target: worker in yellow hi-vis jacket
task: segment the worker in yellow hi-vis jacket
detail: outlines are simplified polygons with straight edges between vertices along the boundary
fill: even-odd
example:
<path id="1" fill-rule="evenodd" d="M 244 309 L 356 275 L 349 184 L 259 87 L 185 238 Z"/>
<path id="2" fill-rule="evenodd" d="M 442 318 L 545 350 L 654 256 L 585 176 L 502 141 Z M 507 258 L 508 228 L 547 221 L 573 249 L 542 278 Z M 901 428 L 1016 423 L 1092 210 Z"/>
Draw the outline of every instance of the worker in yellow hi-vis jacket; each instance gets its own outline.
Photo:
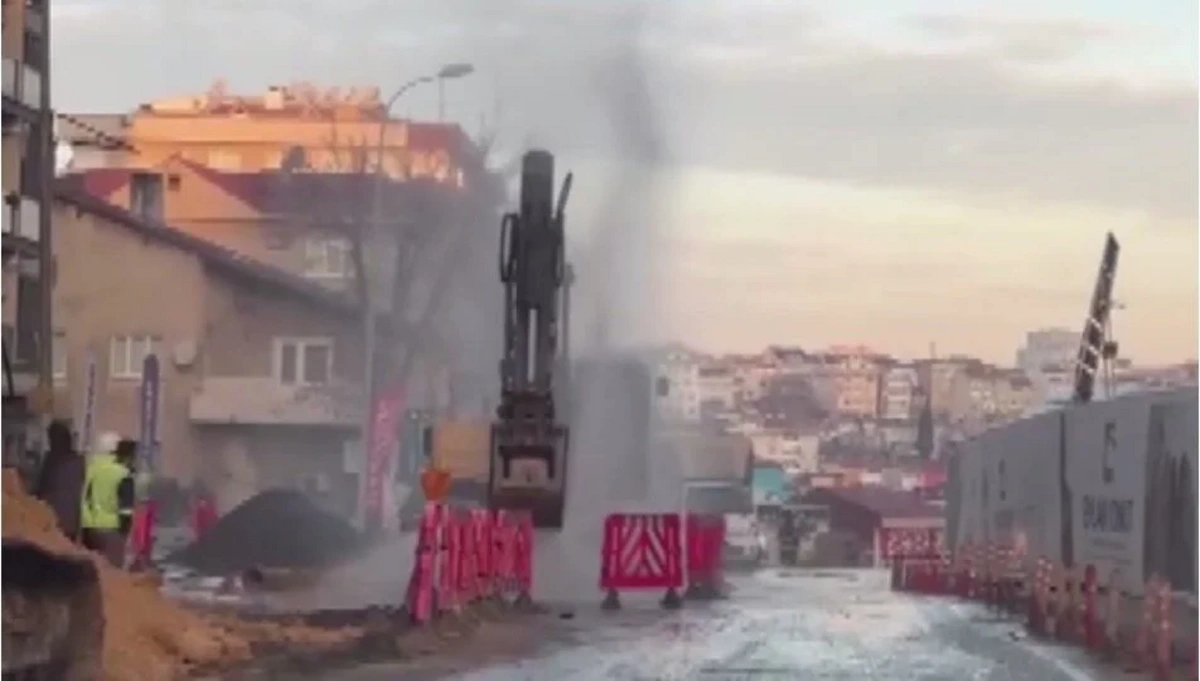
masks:
<path id="1" fill-rule="evenodd" d="M 135 499 L 135 488 L 133 470 L 136 454 L 136 443 L 129 439 L 120 439 L 113 452 L 98 452 L 92 456 L 87 465 L 81 502 L 81 524 L 83 532 L 84 546 L 106 557 L 111 564 L 119 568 L 124 567 L 126 541 L 131 528 Z"/>

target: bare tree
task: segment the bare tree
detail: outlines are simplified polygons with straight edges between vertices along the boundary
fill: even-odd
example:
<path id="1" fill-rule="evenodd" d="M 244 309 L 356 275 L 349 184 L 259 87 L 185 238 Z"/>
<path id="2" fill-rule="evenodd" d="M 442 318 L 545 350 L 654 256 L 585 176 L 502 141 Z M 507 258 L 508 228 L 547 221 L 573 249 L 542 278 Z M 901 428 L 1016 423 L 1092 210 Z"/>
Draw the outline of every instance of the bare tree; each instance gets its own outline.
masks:
<path id="1" fill-rule="evenodd" d="M 372 296 L 387 295 L 392 305 L 383 330 L 400 345 L 395 352 L 381 353 L 381 380 L 408 383 L 420 357 L 431 357 L 448 366 L 456 364 L 457 356 L 451 334 L 437 333 L 439 316 L 456 292 L 469 298 L 485 297 L 481 273 L 489 271 L 494 249 L 489 208 L 502 198 L 503 187 L 487 166 L 487 157 L 496 138 L 494 132 L 485 133 L 479 143 L 458 158 L 469 180 L 465 193 L 411 175 L 408 150 L 379 149 L 366 137 L 348 137 L 333 120 L 321 159 L 304 159 L 302 153 L 288 154 L 278 197 L 288 221 L 299 228 L 333 234 L 347 240 L 352 265 L 354 297 L 367 315 L 374 306 Z M 382 250 L 390 261 L 377 269 L 369 267 L 368 258 L 378 257 Z M 378 174 L 390 168 L 396 169 L 377 190 Z M 384 237 L 370 244 L 366 239 L 371 230 Z M 371 282 L 372 271 L 392 281 Z M 380 214 L 375 215 L 378 189 Z"/>

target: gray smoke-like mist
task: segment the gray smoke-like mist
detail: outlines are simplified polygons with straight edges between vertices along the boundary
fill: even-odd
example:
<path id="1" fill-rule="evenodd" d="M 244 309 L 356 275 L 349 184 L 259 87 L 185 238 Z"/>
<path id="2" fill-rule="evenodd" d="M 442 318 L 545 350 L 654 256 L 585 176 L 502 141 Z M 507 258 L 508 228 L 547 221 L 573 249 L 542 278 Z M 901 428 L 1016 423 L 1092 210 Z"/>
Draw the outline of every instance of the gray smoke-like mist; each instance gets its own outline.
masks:
<path id="1" fill-rule="evenodd" d="M 662 316 L 656 314 L 661 298 L 661 255 L 656 236 L 664 189 L 658 181 L 666 153 L 661 127 L 649 88 L 639 39 L 649 10 L 643 4 L 630 8 L 617 32 L 620 40 L 594 71 L 594 89 L 605 110 L 615 144 L 608 154 L 618 166 L 605 191 L 591 231 L 592 239 L 581 252 L 579 301 L 586 311 L 582 339 L 585 348 L 608 352 L 640 337 L 651 335 Z"/>
<path id="2" fill-rule="evenodd" d="M 592 600 L 597 589 L 603 518 L 612 511 L 675 510 L 678 496 L 659 492 L 679 486 L 678 469 L 658 466 L 647 450 L 651 418 L 650 375 L 629 352 L 630 347 L 660 333 L 664 255 L 658 232 L 666 190 L 659 181 L 665 150 L 661 127 L 651 95 L 640 45 L 641 29 L 648 16 L 644 4 L 631 7 L 614 34 L 620 37 L 595 65 L 594 86 L 613 134 L 614 146 L 604 154 L 616 164 L 589 232 L 590 238 L 574 256 L 579 278 L 573 302 L 579 310 L 576 381 L 566 519 L 562 533 L 539 536 L 535 596 L 550 601 Z"/>

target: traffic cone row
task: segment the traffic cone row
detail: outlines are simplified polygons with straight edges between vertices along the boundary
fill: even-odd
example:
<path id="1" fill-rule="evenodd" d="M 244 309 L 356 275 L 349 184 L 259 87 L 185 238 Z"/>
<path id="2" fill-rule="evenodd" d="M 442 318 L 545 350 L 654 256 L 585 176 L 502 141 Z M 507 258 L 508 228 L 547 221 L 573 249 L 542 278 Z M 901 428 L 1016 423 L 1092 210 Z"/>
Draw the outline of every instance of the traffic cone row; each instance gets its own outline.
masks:
<path id="1" fill-rule="evenodd" d="M 922 578 L 928 568 L 924 562 L 905 567 L 904 560 L 894 564 L 894 582 L 899 590 L 953 594 L 996 606 L 999 610 L 1022 614 L 1030 631 L 1036 635 L 1081 646 L 1120 663 L 1129 671 L 1150 673 L 1155 681 L 1172 681 L 1175 649 L 1172 610 L 1173 599 L 1170 584 L 1160 577 L 1152 577 L 1146 585 L 1139 626 L 1131 633 L 1120 625 L 1127 597 L 1118 587 L 1115 572 L 1107 586 L 1100 583 L 1098 571 L 1094 565 L 1087 565 L 1082 570 L 1066 568 L 1042 555 L 1031 561 L 1026 572 L 1022 567 L 1022 557 L 1010 549 L 995 545 L 961 547 L 955 555 L 936 564 L 949 567 L 941 570 L 940 589 L 928 589 L 929 580 Z M 1197 648 L 1191 645 L 1186 652 L 1188 678 L 1197 681 Z"/>

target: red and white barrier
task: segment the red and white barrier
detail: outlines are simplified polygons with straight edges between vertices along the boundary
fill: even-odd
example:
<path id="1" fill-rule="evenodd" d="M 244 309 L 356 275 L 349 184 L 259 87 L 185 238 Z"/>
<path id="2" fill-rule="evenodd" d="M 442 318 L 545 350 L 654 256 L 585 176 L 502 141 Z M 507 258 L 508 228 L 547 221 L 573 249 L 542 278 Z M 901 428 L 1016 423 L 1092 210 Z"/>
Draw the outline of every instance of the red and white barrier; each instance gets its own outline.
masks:
<path id="1" fill-rule="evenodd" d="M 683 585 L 681 529 L 680 515 L 672 513 L 656 514 L 612 514 L 605 519 L 601 559 L 600 587 L 605 593 L 604 608 L 611 609 L 620 608 L 619 591 L 664 589 L 663 607 L 678 607 L 680 603 L 678 591 Z"/>
<path id="2" fill-rule="evenodd" d="M 428 622 L 439 614 L 453 614 L 480 598 L 513 597 L 519 603 L 528 601 L 532 582 L 533 527 L 530 515 L 501 511 L 459 510 L 437 503 L 427 503 L 418 532 L 416 557 L 406 596 L 406 606 L 415 623 Z"/>
<path id="3" fill-rule="evenodd" d="M 135 508 L 128 540 L 129 551 L 131 556 L 129 564 L 134 570 L 150 566 L 153 549 L 154 532 L 157 520 L 157 503 L 151 499 L 138 504 Z"/>
<path id="4" fill-rule="evenodd" d="M 690 596 L 717 596 L 723 583 L 722 563 L 726 529 L 725 522 L 722 516 L 690 514 L 686 518 L 686 575 L 687 591 Z"/>

